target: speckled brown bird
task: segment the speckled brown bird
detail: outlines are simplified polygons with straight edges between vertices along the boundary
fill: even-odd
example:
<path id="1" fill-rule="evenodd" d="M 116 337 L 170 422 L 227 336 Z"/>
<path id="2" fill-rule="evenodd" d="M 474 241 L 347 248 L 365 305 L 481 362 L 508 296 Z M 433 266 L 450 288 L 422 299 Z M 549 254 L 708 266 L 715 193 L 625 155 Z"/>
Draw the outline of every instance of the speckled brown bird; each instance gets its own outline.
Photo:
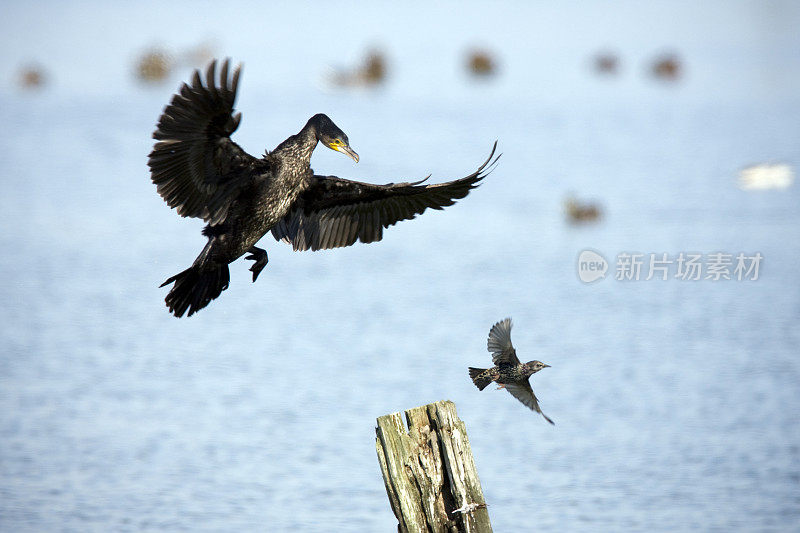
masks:
<path id="1" fill-rule="evenodd" d="M 490 331 L 487 346 L 495 365 L 491 368 L 485 369 L 469 367 L 469 375 L 479 390 L 482 390 L 492 382 L 497 382 L 500 388 L 504 388 L 526 406 L 542 415 L 551 424 L 555 424 L 548 416 L 543 413 L 529 382 L 530 376 L 542 369 L 551 366 L 535 360 L 522 364 L 518 358 L 510 337 L 512 322 L 509 317 L 493 325 Z"/>

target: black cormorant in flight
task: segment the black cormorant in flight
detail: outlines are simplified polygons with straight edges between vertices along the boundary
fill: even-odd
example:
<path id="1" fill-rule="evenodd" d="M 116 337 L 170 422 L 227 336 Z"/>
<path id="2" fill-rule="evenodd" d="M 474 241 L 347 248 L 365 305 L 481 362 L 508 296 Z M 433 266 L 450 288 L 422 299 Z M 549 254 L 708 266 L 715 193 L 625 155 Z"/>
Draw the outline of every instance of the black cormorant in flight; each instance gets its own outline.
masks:
<path id="1" fill-rule="evenodd" d="M 251 269 L 254 282 L 268 261 L 266 250 L 254 246 L 270 229 L 275 238 L 291 244 L 295 250 L 318 250 L 352 245 L 357 240 L 368 243 L 381 240 L 383 230 L 401 220 L 410 219 L 430 208 L 441 209 L 466 196 L 489 171 L 496 144 L 487 160 L 473 173 L 461 179 L 441 184 L 423 185 L 419 182 L 376 185 L 314 174 L 310 166 L 311 154 L 319 142 L 358 161 L 358 155 L 350 148 L 347 136 L 324 113 L 313 116 L 298 134 L 291 136 L 260 159 L 248 154 L 229 138 L 239 125 L 241 113 L 233 113 L 240 67 L 229 78 L 229 63 L 227 59 L 222 65 L 218 84 L 216 78 L 216 60 L 209 65 L 204 86 L 200 71 L 195 71 L 191 85 L 185 83 L 163 112 L 153 136 L 157 141 L 149 157 L 152 179 L 163 199 L 182 216 L 201 218 L 208 223 L 202 232 L 209 240 L 191 267 L 165 281 L 162 286 L 175 282 L 166 298 L 167 307 L 177 317 L 191 315 L 206 306 L 227 288 L 229 281 L 228 264 L 247 253 L 246 259 L 255 261 Z"/>

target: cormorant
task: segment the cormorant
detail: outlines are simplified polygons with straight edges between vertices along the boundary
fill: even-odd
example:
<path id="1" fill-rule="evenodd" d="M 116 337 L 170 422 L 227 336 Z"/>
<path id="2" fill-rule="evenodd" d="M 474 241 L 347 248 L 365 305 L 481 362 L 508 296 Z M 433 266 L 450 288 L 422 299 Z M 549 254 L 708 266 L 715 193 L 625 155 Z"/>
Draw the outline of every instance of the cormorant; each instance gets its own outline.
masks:
<path id="1" fill-rule="evenodd" d="M 551 366 L 537 360 L 521 363 L 511 342 L 510 333 L 513 324 L 509 317 L 493 325 L 490 331 L 487 343 L 488 351 L 492 353 L 493 363 L 497 366 L 487 369 L 469 367 L 469 375 L 480 391 L 493 382 L 497 382 L 499 388 L 504 388 L 524 405 L 543 416 L 549 423 L 554 425 L 553 421 L 540 410 L 538 401 L 531 387 L 529 380 L 530 376 L 542 369 Z"/>
<path id="2" fill-rule="evenodd" d="M 401 220 L 411 219 L 428 208 L 441 209 L 466 196 L 491 169 L 499 157 L 493 159 L 496 143 L 489 157 L 475 172 L 461 179 L 441 184 L 419 185 L 424 181 L 379 185 L 357 182 L 330 176 L 315 175 L 310 167 L 310 158 L 318 142 L 357 161 L 360 157 L 350 148 L 348 137 L 324 114 L 313 115 L 299 133 L 290 137 L 259 159 L 248 154 L 229 138 L 240 123 L 241 113 L 233 113 L 241 66 L 229 77 L 229 60 L 223 62 L 217 84 L 215 59 L 208 67 L 204 86 L 200 71 L 195 71 L 191 84 L 183 84 L 161 116 L 153 136 L 157 141 L 148 159 L 152 179 L 163 199 L 183 217 L 201 218 L 208 223 L 203 232 L 208 242 L 191 267 L 165 281 L 162 286 L 175 282 L 165 299 L 168 309 L 177 317 L 190 316 L 207 305 L 227 288 L 229 281 L 228 264 L 248 252 L 246 259 L 255 261 L 251 268 L 254 282 L 268 261 L 267 252 L 255 245 L 270 229 L 275 239 L 292 244 L 294 250 L 318 250 L 352 245 L 357 240 L 367 243 L 381 240 L 383 230 Z"/>

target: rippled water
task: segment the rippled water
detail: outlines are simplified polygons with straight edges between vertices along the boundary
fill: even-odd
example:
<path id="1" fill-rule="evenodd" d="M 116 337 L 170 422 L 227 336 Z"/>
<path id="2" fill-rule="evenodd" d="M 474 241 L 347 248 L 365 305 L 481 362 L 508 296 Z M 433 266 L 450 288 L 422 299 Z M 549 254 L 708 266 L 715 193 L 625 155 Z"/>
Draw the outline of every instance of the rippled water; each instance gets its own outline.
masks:
<path id="1" fill-rule="evenodd" d="M 674 4 L 561 7 L 529 4 L 364 6 L 330 9 L 330 4 L 216 7 L 87 4 L 69 7 L 53 4 L 5 6 L 0 104 L 3 194 L 0 198 L 0 298 L 0 528 L 4 531 L 296 531 L 391 531 L 395 526 L 373 447 L 376 416 L 442 399 L 453 399 L 466 423 L 495 531 L 560 530 L 791 530 L 800 520 L 800 331 L 798 188 L 745 193 L 734 186 L 738 168 L 765 160 L 800 165 L 799 9 L 792 3 Z M 230 290 L 192 319 L 177 320 L 165 311 L 161 281 L 189 265 L 203 244 L 199 221 L 179 219 L 157 196 L 145 166 L 156 116 L 188 71 L 179 71 L 163 86 L 144 88 L 131 81 L 130 68 L 137 50 L 154 41 L 185 47 L 210 35 L 222 54 L 246 62 L 238 107 L 245 115 L 235 140 L 254 155 L 272 147 L 324 110 L 347 132 L 361 163 L 320 148 L 311 163 L 319 172 L 379 183 L 425 176 L 440 180 L 468 174 L 485 158 L 495 137 L 505 155 L 483 186 L 457 205 L 389 229 L 381 243 L 303 255 L 265 238 L 271 262 L 254 285 L 244 260 L 233 265 Z M 758 281 L 614 281 L 583 285 L 576 275 L 576 257 L 587 247 L 613 261 L 618 253 L 759 252 L 764 256 Z M 555 428 L 499 390 L 476 391 L 465 368 L 489 363 L 484 341 L 492 322 L 514 316 L 514 341 L 522 359 L 541 359 L 553 366 L 533 377 L 534 387 Z M 333 91 L 321 82 L 327 66 L 353 64 L 368 44 L 382 45 L 391 61 L 388 85 L 378 90 Z M 475 84 L 461 71 L 462 52 L 476 43 L 497 51 L 501 70 L 497 79 Z M 10 82 L 19 60 L 34 56 L 51 71 L 51 85 L 38 93 L 20 93 Z M 602 203 L 606 216 L 597 226 L 567 226 L 561 203 L 569 193 Z M 665 48 L 681 53 L 686 76 L 671 85 L 648 78 L 647 63 Z M 589 58 L 600 48 L 616 49 L 622 61 L 619 77 L 594 77 Z"/>

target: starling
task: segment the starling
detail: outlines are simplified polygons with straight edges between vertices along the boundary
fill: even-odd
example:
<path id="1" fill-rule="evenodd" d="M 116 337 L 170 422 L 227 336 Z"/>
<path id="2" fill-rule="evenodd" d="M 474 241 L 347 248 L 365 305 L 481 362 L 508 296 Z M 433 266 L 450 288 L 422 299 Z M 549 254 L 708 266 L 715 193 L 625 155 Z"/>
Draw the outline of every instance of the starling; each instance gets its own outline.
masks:
<path id="1" fill-rule="evenodd" d="M 512 323 L 511 318 L 507 318 L 495 324 L 490 331 L 487 345 L 495 366 L 489 369 L 469 368 L 469 375 L 479 390 L 482 390 L 492 382 L 497 382 L 500 388 L 504 388 L 526 406 L 542 415 L 549 423 L 554 425 L 554 422 L 541 411 L 538 401 L 529 383 L 529 377 L 540 370 L 550 366 L 539 361 L 535 360 L 522 364 L 517 356 L 510 337 Z"/>

